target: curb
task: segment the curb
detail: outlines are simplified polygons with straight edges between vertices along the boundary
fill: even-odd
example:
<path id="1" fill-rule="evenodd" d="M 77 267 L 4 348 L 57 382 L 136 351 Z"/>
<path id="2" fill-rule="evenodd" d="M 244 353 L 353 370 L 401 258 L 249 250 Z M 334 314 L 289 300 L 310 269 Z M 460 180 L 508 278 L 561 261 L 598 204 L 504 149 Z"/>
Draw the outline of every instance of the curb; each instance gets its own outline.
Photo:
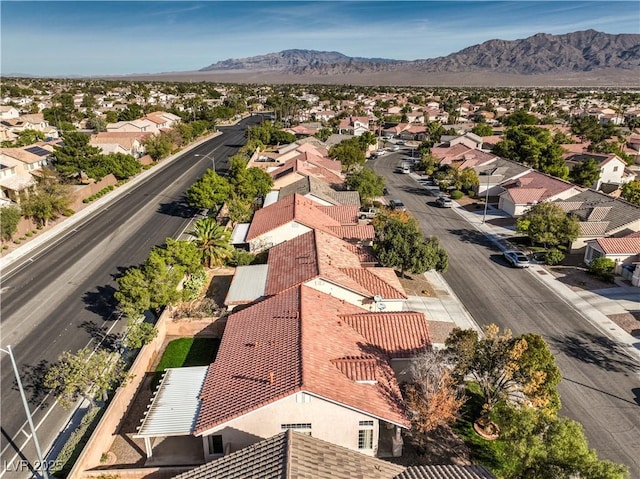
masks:
<path id="1" fill-rule="evenodd" d="M 8 267 L 40 246 L 61 235 L 71 228 L 88 219 L 95 214 L 105 206 L 115 201 L 121 195 L 127 192 L 149 178 L 159 173 L 163 170 L 171 163 L 179 157 L 205 142 L 222 134 L 220 130 L 189 145 L 185 148 L 173 154 L 147 170 L 144 170 L 132 179 L 101 198 L 92 202 L 87 206 L 71 216 L 66 218 L 54 227 L 38 236 L 0 259 L 0 271 Z"/>

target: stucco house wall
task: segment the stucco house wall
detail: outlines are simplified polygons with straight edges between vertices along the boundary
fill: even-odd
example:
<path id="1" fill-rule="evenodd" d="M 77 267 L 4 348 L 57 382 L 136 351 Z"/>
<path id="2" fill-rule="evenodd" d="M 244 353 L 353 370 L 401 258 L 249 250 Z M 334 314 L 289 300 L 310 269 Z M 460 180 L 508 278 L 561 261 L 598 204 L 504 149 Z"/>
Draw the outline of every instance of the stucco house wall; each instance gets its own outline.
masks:
<path id="1" fill-rule="evenodd" d="M 379 436 L 379 421 L 366 414 L 310 394 L 299 392 L 237 418 L 217 428 L 213 428 L 202 435 L 206 461 L 219 457 L 209 453 L 207 436 L 221 435 L 225 452 L 233 452 L 281 432 L 285 424 L 294 425 L 311 424 L 311 429 L 296 429 L 300 432 L 311 432 L 311 436 L 372 456 L 376 455 Z M 358 431 L 362 428 L 369 428 L 373 430 L 373 449 L 358 449 Z M 373 426 L 360 426 L 359 421 L 373 421 Z"/>
<path id="2" fill-rule="evenodd" d="M 262 251 L 276 245 L 294 238 L 311 231 L 311 228 L 294 221 L 291 221 L 259 236 L 249 241 L 250 252 L 254 253 Z"/>

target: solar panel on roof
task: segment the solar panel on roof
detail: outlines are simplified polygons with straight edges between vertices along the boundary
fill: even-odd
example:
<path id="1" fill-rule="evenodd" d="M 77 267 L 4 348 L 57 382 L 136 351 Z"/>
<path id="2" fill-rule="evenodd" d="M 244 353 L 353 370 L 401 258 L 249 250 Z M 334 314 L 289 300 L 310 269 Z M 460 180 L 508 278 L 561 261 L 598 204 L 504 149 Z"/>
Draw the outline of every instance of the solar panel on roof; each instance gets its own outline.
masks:
<path id="1" fill-rule="evenodd" d="M 38 156 L 47 156 L 51 154 L 51 152 L 45 149 L 38 146 L 32 146 L 34 147 L 25 148 L 25 151 L 34 154 Z"/>

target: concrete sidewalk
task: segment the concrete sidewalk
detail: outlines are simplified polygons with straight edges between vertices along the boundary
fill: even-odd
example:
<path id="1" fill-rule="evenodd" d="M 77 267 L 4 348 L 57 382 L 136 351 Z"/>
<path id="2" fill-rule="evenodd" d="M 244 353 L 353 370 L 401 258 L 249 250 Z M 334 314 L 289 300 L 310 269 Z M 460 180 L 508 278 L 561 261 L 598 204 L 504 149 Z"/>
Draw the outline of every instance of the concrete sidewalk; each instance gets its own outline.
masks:
<path id="1" fill-rule="evenodd" d="M 630 355 L 640 361 L 640 339 L 636 338 L 609 319 L 607 315 L 618 314 L 633 311 L 640 311 L 640 288 L 620 284 L 615 287 L 592 291 L 574 291 L 551 274 L 541 265 L 534 265 L 527 270 L 537 279 L 544 284 L 559 297 L 571 306 L 604 334 L 625 348 Z M 516 235 L 515 228 L 500 226 L 492 223 L 496 220 L 510 217 L 505 213 L 490 206 L 483 222 L 483 209 L 476 212 L 470 212 L 459 206 L 455 206 L 454 210 L 476 229 L 484 234 L 502 250 L 512 248 L 508 240 Z"/>

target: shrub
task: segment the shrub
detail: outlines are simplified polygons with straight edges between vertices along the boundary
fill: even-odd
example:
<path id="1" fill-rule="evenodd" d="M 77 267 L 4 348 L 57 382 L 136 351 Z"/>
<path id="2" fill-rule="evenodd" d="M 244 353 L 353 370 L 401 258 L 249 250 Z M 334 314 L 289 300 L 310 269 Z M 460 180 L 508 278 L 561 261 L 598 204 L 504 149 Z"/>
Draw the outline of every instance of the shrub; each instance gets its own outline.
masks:
<path id="1" fill-rule="evenodd" d="M 3 245 L 2 248 L 2 250 L 5 250 L 9 248 L 9 246 L 7 245 Z"/>
<path id="2" fill-rule="evenodd" d="M 25 233 L 25 236 L 28 237 L 32 237 L 33 235 L 33 233 L 32 232 L 29 232 Z"/>
<path id="3" fill-rule="evenodd" d="M 461 191 L 459 190 L 455 190 L 450 193 L 450 197 L 454 200 L 457 200 L 463 197 L 464 195 L 465 194 Z"/>
<path id="4" fill-rule="evenodd" d="M 590 273 L 603 280 L 613 282 L 613 273 L 615 266 L 615 262 L 609 258 L 601 257 L 593 260 L 590 265 L 589 269 Z"/>
<path id="5" fill-rule="evenodd" d="M 14 244 L 20 244 L 21 242 L 21 240 L 19 239 L 15 239 L 13 240 Z"/>
<path id="6" fill-rule="evenodd" d="M 560 250 L 556 249 L 552 249 L 547 251 L 544 257 L 545 264 L 550 265 L 556 265 L 560 263 L 564 260 L 565 256 Z"/>

